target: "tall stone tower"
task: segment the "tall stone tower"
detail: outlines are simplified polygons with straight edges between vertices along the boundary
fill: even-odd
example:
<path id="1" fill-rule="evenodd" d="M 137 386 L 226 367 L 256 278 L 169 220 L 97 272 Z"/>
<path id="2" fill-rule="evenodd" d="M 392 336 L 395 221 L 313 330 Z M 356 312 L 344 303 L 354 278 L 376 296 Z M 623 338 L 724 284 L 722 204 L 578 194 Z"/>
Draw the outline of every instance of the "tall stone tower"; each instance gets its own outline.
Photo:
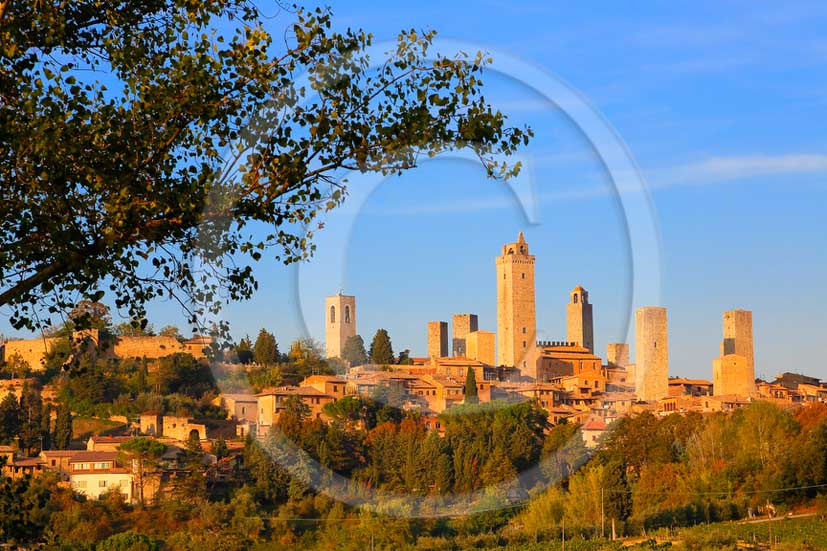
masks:
<path id="1" fill-rule="evenodd" d="M 355 296 L 344 295 L 340 292 L 336 295 L 326 297 L 325 303 L 326 349 L 327 358 L 341 357 L 342 351 L 348 338 L 356 335 L 356 311 Z"/>
<path id="2" fill-rule="evenodd" d="M 752 311 L 740 310 L 725 311 L 723 315 L 723 341 L 721 345 L 721 356 L 713 361 L 713 394 L 718 395 L 735 394 L 741 396 L 749 396 L 755 392 L 755 378 L 754 355 L 752 328 Z"/>
<path id="3" fill-rule="evenodd" d="M 667 309 L 660 307 L 644 307 L 637 310 L 636 315 L 635 362 L 635 392 L 639 400 L 646 401 L 655 401 L 668 396 L 668 352 Z"/>
<path id="4" fill-rule="evenodd" d="M 442 358 L 448 356 L 448 326 L 447 322 L 439 321 L 431 321 L 427 323 L 428 336 L 427 334 L 428 358 Z"/>
<path id="5" fill-rule="evenodd" d="M 455 357 L 463 357 L 467 356 L 466 336 L 470 333 L 478 330 L 478 316 L 475 314 L 455 314 L 452 319 L 452 355 Z"/>
<path id="6" fill-rule="evenodd" d="M 503 245 L 501 255 L 496 258 L 497 278 L 497 332 L 498 364 L 526 369 L 528 352 L 534 347 L 536 330 L 536 315 L 534 273 L 535 257 L 529 254 L 529 248 L 521 231 L 516 242 Z"/>
<path id="7" fill-rule="evenodd" d="M 570 292 L 570 302 L 567 306 L 567 340 L 588 349 L 591 354 L 594 354 L 593 321 L 593 312 L 592 305 L 588 299 L 588 293 L 583 287 L 579 285 Z"/>
<path id="8" fill-rule="evenodd" d="M 742 356 L 746 359 L 748 369 L 752 371 L 754 380 L 754 356 L 752 326 L 752 312 L 738 309 L 724 312 L 723 317 L 723 339 L 721 350 L 721 356 L 733 354 Z"/>

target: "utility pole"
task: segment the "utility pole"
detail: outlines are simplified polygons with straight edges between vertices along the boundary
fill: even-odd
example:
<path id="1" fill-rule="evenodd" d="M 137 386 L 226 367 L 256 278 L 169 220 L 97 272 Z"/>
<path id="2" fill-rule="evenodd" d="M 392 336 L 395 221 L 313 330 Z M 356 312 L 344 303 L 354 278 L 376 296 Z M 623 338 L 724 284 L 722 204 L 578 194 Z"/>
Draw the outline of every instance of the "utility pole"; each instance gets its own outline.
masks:
<path id="1" fill-rule="evenodd" d="M 604 490 L 601 486 L 601 538 L 605 538 L 605 518 L 604 497 Z"/>
<path id="2" fill-rule="evenodd" d="M 565 551 L 565 518 L 563 518 L 562 521 L 562 547 L 561 551 Z"/>

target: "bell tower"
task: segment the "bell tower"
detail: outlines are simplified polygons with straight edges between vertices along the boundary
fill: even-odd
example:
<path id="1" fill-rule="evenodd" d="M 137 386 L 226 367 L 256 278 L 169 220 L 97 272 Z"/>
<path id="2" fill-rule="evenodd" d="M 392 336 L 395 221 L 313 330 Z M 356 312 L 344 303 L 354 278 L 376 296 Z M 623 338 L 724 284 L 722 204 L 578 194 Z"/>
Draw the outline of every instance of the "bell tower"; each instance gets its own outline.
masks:
<path id="1" fill-rule="evenodd" d="M 326 297 L 325 302 L 326 353 L 326 358 L 341 357 L 342 351 L 348 338 L 356 335 L 356 313 L 355 296 L 344 295 L 340 292 L 336 295 Z"/>
<path id="2" fill-rule="evenodd" d="M 534 346 L 536 331 L 536 312 L 534 275 L 535 257 L 529 254 L 529 247 L 520 231 L 517 241 L 503 246 L 501 255 L 496 258 L 497 278 L 497 333 L 498 365 L 517 367 L 522 370 L 527 368 L 527 356 Z"/>
<path id="3" fill-rule="evenodd" d="M 567 306 L 567 340 L 588 349 L 590 353 L 594 354 L 593 321 L 593 310 L 592 305 L 589 301 L 589 296 L 587 291 L 583 287 L 579 285 L 570 292 L 570 302 Z"/>

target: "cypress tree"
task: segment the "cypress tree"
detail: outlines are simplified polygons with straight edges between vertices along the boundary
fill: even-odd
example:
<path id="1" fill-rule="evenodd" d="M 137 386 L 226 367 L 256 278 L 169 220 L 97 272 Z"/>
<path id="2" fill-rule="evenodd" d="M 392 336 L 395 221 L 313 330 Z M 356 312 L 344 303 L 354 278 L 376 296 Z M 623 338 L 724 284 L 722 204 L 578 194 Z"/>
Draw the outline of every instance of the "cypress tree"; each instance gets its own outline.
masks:
<path id="1" fill-rule="evenodd" d="M 373 364 L 386 365 L 392 364 L 394 358 L 391 341 L 387 330 L 383 329 L 378 329 L 371 344 L 370 351 L 370 359 Z"/>
<path id="2" fill-rule="evenodd" d="M 479 403 L 478 391 L 476 381 L 474 368 L 469 367 L 466 374 L 465 391 L 465 395 L 464 402 L 467 404 L 475 404 Z"/>
<path id="3" fill-rule="evenodd" d="M 72 438 L 72 416 L 70 411 L 68 405 L 62 403 L 58 406 L 55 427 L 55 434 L 54 438 L 55 448 L 63 450 L 68 449 Z"/>

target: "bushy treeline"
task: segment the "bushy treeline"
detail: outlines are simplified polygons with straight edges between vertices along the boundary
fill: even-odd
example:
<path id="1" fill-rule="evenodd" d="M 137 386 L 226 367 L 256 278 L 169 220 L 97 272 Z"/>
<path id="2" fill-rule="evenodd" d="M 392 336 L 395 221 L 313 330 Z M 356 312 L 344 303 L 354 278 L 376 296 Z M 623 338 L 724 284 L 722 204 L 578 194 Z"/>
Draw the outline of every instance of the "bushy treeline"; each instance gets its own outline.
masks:
<path id="1" fill-rule="evenodd" d="M 473 496 L 466 516 L 410 519 L 377 515 L 336 502 L 277 461 L 267 442 L 247 441 L 235 480 L 222 485 L 206 481 L 185 494 L 145 508 L 128 506 L 113 498 L 88 503 L 42 481 L 4 481 L 4 510 L 12 513 L 5 525 L 14 542 L 47 542 L 69 549 L 90 549 L 118 533 L 133 530 L 132 538 L 144 537 L 159 549 L 342 549 L 383 548 L 442 551 L 507 546 L 513 549 L 544 549 L 559 542 L 565 529 L 569 549 L 608 549 L 613 526 L 617 536 L 646 533 L 664 526 L 692 525 L 746 516 L 747 509 L 771 503 L 781 511 L 823 494 L 827 482 L 827 405 L 812 405 L 793 413 L 761 401 L 730 414 L 653 416 L 649 413 L 617 421 L 594 454 L 586 451 L 576 424 L 545 427 L 545 413 L 534 403 L 493 403 L 455 407 L 439 417 L 445 436 L 426 430 L 423 420 L 371 399 L 347 398 L 328 408 L 330 424 L 314 418 L 299 400 L 289 400 L 275 431 L 301 446 L 317 462 L 369 488 L 420 503 L 427 497 Z"/>

